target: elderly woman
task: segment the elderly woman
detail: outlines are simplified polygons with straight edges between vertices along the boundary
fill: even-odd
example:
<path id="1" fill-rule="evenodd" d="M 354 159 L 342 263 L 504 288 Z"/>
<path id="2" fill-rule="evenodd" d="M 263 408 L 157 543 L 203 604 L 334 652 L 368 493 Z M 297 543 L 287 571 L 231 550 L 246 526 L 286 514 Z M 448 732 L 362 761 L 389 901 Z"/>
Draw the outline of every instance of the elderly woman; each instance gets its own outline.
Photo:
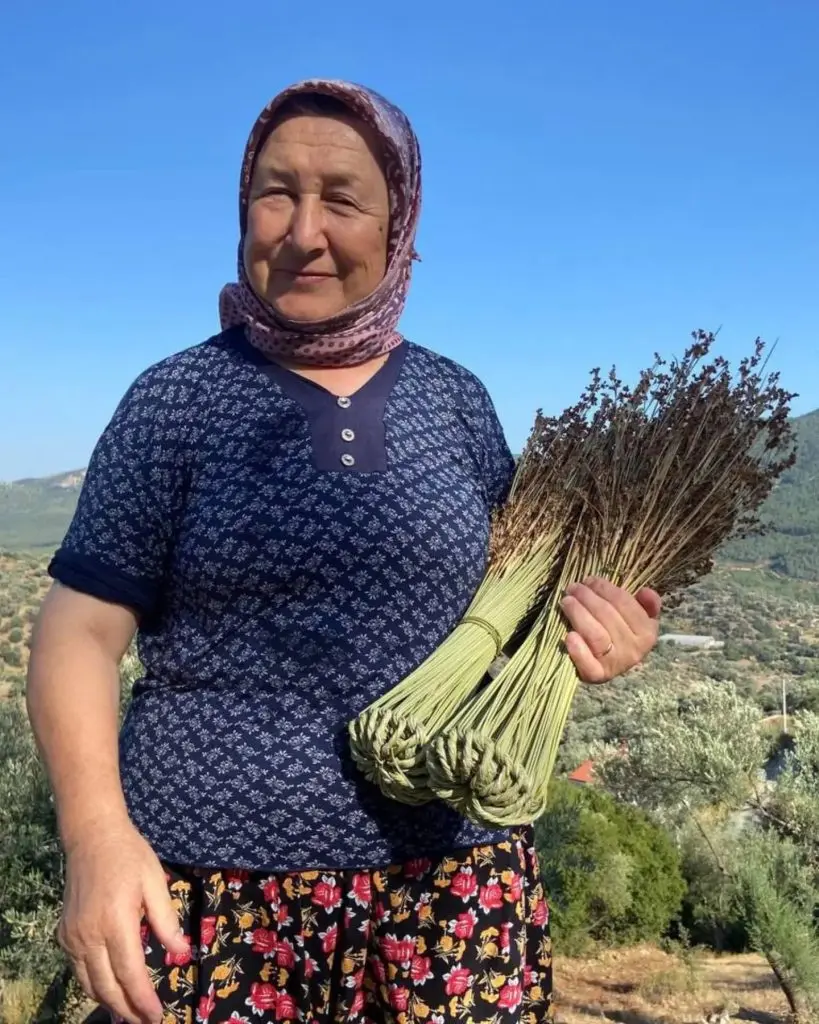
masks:
<path id="1" fill-rule="evenodd" d="M 250 135 L 241 172 L 239 274 L 220 296 L 221 333 L 148 369 L 129 389 L 95 449 L 75 518 L 50 568 L 55 581 L 35 629 L 28 695 L 31 717 L 52 780 L 67 860 L 65 907 L 59 935 L 87 992 L 128 1022 L 435 1021 L 543 1020 L 550 1016 L 551 966 L 548 916 L 528 828 L 493 832 L 477 828 L 441 804 L 412 809 L 382 798 L 353 768 L 345 735 L 348 721 L 423 661 L 458 622 L 486 568 L 489 514 L 504 496 L 514 464 L 487 392 L 465 368 L 405 340 L 396 330 L 409 285 L 420 204 L 420 161 L 416 139 L 404 115 L 372 91 L 342 83 L 313 80 L 287 89 L 262 112 Z M 601 580 L 572 586 L 564 607 L 573 627 L 567 645 L 583 679 L 597 683 L 631 668 L 654 645 L 659 599 L 649 590 L 633 598 Z M 144 670 L 118 739 L 118 664 L 136 632 Z"/>

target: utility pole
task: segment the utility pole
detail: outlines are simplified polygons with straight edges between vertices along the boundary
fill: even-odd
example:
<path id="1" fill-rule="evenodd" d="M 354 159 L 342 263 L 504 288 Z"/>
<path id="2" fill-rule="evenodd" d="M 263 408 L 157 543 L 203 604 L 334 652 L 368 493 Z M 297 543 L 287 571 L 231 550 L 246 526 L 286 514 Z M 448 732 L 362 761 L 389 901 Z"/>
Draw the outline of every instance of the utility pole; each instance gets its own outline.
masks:
<path id="1" fill-rule="evenodd" d="M 782 706 L 783 728 L 783 734 L 787 735 L 788 731 L 787 708 L 786 678 L 783 675 L 782 684 Z"/>

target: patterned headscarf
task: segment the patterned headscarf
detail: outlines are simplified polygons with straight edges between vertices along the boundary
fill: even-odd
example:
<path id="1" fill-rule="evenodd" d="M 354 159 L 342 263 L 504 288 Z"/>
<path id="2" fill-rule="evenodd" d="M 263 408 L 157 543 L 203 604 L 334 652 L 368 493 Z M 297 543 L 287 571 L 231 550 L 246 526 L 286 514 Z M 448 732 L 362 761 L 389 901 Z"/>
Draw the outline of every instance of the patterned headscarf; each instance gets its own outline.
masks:
<path id="1" fill-rule="evenodd" d="M 421 198 L 419 143 L 408 120 L 402 112 L 374 91 L 343 81 L 307 80 L 287 88 L 270 102 L 254 124 L 246 147 L 240 179 L 240 235 L 237 283 L 225 285 L 219 297 L 219 310 L 222 329 L 244 323 L 249 341 L 268 357 L 291 359 L 305 365 L 332 367 L 356 365 L 390 351 L 403 341 L 396 328 L 408 293 Z M 390 200 L 390 232 L 387 268 L 384 278 L 370 295 L 333 316 L 317 321 L 293 321 L 285 318 L 253 291 L 245 273 L 243 254 L 251 182 L 255 161 L 275 122 L 276 112 L 284 102 L 299 94 L 322 94 L 341 100 L 352 113 L 374 129 L 382 143 L 385 173 Z"/>

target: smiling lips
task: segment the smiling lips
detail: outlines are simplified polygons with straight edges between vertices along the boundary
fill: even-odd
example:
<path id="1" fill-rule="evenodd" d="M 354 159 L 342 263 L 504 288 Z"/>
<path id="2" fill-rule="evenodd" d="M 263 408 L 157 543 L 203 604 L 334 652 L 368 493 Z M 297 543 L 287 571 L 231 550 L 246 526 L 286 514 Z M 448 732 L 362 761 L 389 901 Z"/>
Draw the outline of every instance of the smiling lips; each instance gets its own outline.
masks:
<path id="1" fill-rule="evenodd" d="M 276 272 L 284 275 L 298 285 L 313 285 L 321 283 L 336 276 L 330 273 L 301 271 L 283 269 Z"/>

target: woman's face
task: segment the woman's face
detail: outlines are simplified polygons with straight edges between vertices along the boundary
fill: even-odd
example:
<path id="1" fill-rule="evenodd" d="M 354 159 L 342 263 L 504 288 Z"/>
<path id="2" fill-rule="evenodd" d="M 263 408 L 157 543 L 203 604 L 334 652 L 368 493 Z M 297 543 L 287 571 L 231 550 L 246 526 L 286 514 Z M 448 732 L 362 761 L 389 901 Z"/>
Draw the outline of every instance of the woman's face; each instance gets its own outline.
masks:
<path id="1" fill-rule="evenodd" d="M 267 139 L 255 163 L 251 185 L 243 256 L 246 274 L 254 291 L 288 319 L 308 321 L 328 318 L 373 293 L 386 272 L 389 226 L 389 193 L 377 155 L 378 149 L 375 133 L 354 117 L 302 116 L 289 117 L 277 126 Z"/>

